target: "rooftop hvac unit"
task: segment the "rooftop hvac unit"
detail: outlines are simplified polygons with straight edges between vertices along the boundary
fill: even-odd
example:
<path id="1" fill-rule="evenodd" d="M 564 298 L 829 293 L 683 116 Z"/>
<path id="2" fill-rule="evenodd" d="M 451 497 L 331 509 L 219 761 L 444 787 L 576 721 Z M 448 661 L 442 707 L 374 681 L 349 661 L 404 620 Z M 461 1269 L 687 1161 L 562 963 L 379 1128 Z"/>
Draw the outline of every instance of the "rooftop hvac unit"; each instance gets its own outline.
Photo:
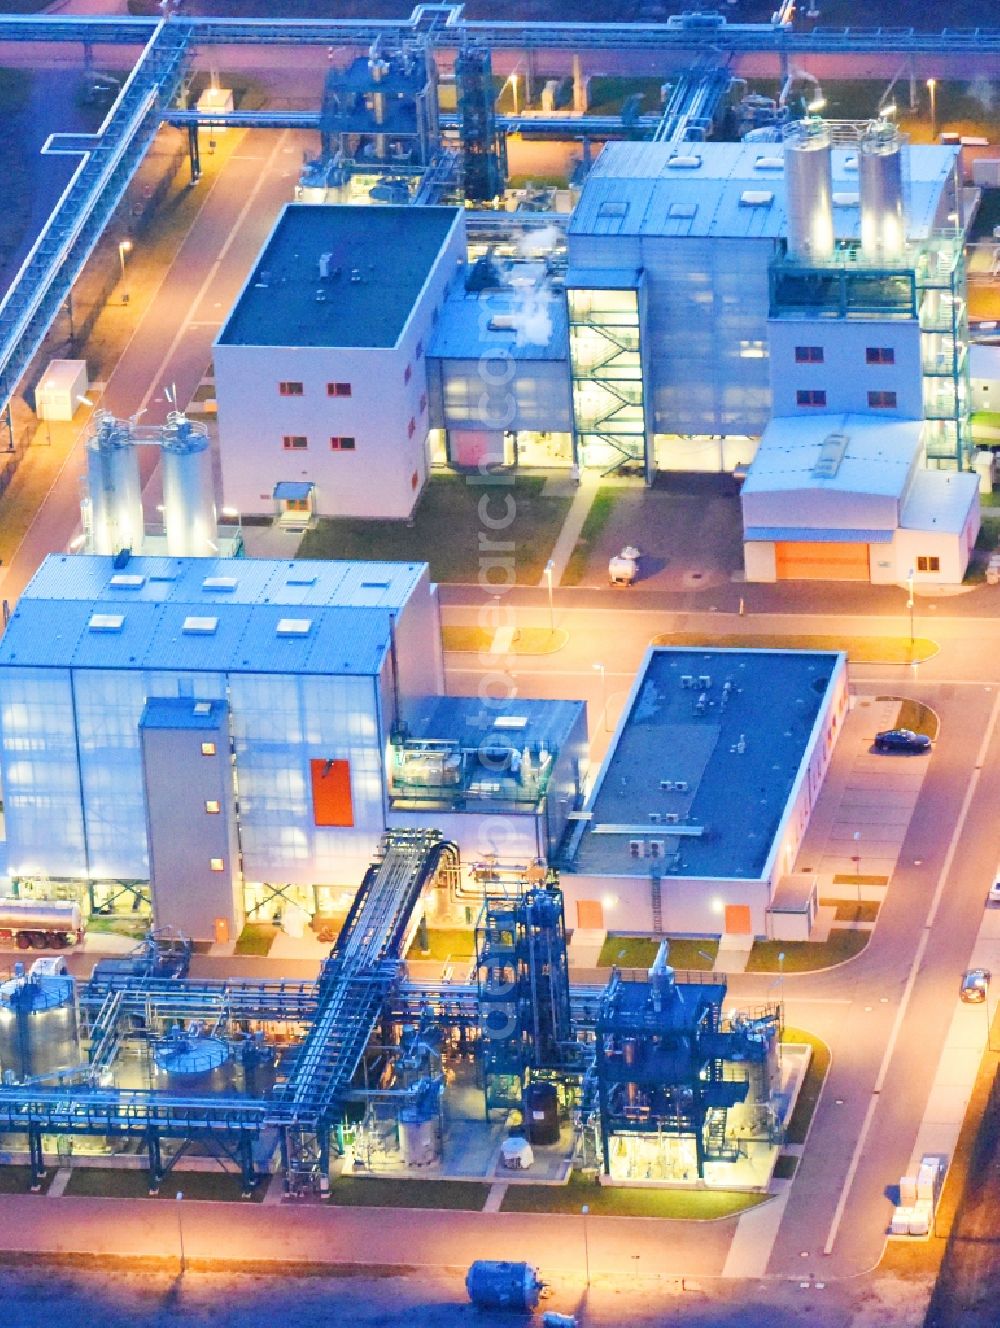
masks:
<path id="1" fill-rule="evenodd" d="M 687 793 L 689 789 L 689 785 L 687 781 L 676 781 L 674 785 L 675 791 L 679 793 Z"/>
<path id="2" fill-rule="evenodd" d="M 691 688 L 694 684 L 694 679 L 693 675 L 685 674 L 680 676 L 680 686 L 683 688 Z"/>
<path id="3" fill-rule="evenodd" d="M 675 825 L 680 823 L 680 817 L 679 813 L 674 812 L 670 812 L 665 814 L 664 820 L 666 824 Z"/>

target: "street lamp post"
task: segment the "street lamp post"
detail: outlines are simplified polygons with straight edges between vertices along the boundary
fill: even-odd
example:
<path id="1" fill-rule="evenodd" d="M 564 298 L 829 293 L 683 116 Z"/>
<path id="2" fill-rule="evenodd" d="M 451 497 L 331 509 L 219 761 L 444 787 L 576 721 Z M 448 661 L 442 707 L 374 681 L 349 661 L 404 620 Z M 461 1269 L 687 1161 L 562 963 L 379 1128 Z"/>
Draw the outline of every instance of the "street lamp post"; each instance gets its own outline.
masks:
<path id="1" fill-rule="evenodd" d="M 550 634 L 554 635 L 555 631 L 553 591 L 553 585 L 554 565 L 551 559 L 545 564 L 544 573 L 547 589 L 549 617 Z"/>
<path id="2" fill-rule="evenodd" d="M 512 93 L 513 114 L 517 115 L 519 110 L 518 101 L 518 75 L 514 71 L 510 76 L 510 81 Z"/>
<path id="3" fill-rule="evenodd" d="M 928 78 L 927 84 L 930 100 L 930 118 L 931 138 L 933 142 L 937 137 L 937 115 L 936 92 L 937 82 L 935 78 Z"/>
<path id="4" fill-rule="evenodd" d="M 853 856 L 855 868 L 857 903 L 860 915 L 861 894 L 860 851 L 861 832 L 858 830 L 853 833 L 853 837 L 855 845 L 855 852 Z"/>
<path id="5" fill-rule="evenodd" d="M 589 1288 L 591 1281 L 589 1251 L 589 1236 L 587 1220 L 589 1212 L 589 1205 L 584 1205 L 581 1209 L 581 1213 L 583 1221 L 584 1249 L 585 1255 L 585 1268 L 586 1284 Z"/>
<path id="6" fill-rule="evenodd" d="M 782 1026 L 784 1022 L 783 1013 L 783 969 L 785 958 L 785 954 L 783 951 L 778 953 L 779 977 L 779 1023 L 778 1046 L 778 1054 L 779 1068 L 782 1062 Z"/>
<path id="7" fill-rule="evenodd" d="M 176 1194 L 177 1221 L 179 1244 L 179 1252 L 180 1274 L 182 1277 L 185 1272 L 186 1268 L 186 1262 L 182 1220 L 182 1209 L 183 1193 L 179 1191 Z"/>
<path id="8" fill-rule="evenodd" d="M 915 634 L 914 633 L 914 585 L 915 569 L 910 567 L 907 577 L 907 585 L 908 591 L 907 608 L 909 612 L 909 636 L 911 651 L 914 645 Z"/>
<path id="9" fill-rule="evenodd" d="M 132 249 L 132 241 L 128 239 L 119 240 L 118 249 L 120 262 L 121 280 L 123 288 L 122 299 L 122 304 L 126 306 L 129 302 L 129 294 L 126 283 L 126 256 Z"/>
<path id="10" fill-rule="evenodd" d="M 592 667 L 599 673 L 601 681 L 602 721 L 602 726 L 605 731 L 609 730 L 607 710 L 608 705 L 606 683 L 606 668 L 604 664 L 600 662 L 595 662 Z"/>

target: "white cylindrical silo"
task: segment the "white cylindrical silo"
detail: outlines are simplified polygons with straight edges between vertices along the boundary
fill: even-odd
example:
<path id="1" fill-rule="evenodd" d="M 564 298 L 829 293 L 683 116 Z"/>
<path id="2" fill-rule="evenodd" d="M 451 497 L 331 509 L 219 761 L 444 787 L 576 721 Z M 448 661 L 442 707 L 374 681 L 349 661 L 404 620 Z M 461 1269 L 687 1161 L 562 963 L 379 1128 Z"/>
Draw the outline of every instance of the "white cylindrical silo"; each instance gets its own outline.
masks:
<path id="1" fill-rule="evenodd" d="M 815 115 L 804 120 L 793 122 L 785 129 L 784 148 L 788 253 L 791 258 L 804 263 L 824 263 L 832 257 L 834 244 L 831 135 L 828 126 Z"/>
<path id="2" fill-rule="evenodd" d="M 168 555 L 179 557 L 194 556 L 203 557 L 217 553 L 217 518 L 209 441 L 204 426 L 189 420 L 181 413 L 175 412 L 169 416 L 162 443 L 162 474 L 165 529 Z"/>
<path id="3" fill-rule="evenodd" d="M 106 412 L 99 412 L 95 418 L 95 429 L 87 443 L 87 477 L 91 516 L 91 548 L 94 553 L 114 555 L 126 548 L 137 554 L 142 551 L 144 528 L 138 455 L 128 422 L 118 420 Z"/>
<path id="4" fill-rule="evenodd" d="M 866 260 L 875 263 L 897 262 L 902 256 L 905 246 L 905 223 L 902 137 L 894 124 L 881 120 L 869 124 L 860 136 L 858 155 L 861 233 L 862 251 Z"/>

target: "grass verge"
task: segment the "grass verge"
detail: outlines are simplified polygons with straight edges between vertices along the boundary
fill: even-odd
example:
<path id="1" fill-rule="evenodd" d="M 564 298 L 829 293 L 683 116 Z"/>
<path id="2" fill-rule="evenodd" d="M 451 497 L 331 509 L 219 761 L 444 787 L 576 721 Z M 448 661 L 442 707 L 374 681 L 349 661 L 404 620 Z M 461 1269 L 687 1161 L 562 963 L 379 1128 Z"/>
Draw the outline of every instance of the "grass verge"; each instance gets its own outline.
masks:
<path id="1" fill-rule="evenodd" d="M 808 972 L 830 967 L 855 957 L 863 950 L 870 940 L 871 932 L 833 927 L 826 942 L 756 940 L 750 952 L 746 968 L 746 972 L 771 973 L 785 973 Z M 779 965 L 778 954 L 784 954 L 784 960 Z"/>
<path id="2" fill-rule="evenodd" d="M 596 491 L 590 508 L 584 521 L 579 539 L 574 547 L 560 581 L 560 586 L 578 586 L 583 579 L 594 545 L 604 529 L 623 490 L 607 487 Z"/>
<path id="3" fill-rule="evenodd" d="M 621 968 L 648 968 L 655 959 L 661 938 L 609 935 L 605 940 L 598 959 L 598 965 L 605 967 L 617 966 Z M 673 968 L 710 971 L 713 967 L 718 948 L 718 939 L 712 938 L 669 937 L 669 962 Z"/>
<path id="4" fill-rule="evenodd" d="M 507 584 L 507 558 L 513 556 L 517 583 L 537 586 L 572 501 L 565 495 L 543 496 L 544 476 L 495 477 L 498 482 L 487 487 L 479 476 L 435 476 L 429 481 L 410 522 L 322 518 L 305 534 L 297 555 L 303 558 L 429 562 L 433 581 L 474 583 L 487 578 L 493 584 Z M 482 552 L 481 536 L 494 544 L 513 545 L 513 555 Z"/>
<path id="5" fill-rule="evenodd" d="M 15 1194 L 31 1192 L 31 1172 L 30 1167 L 22 1165 L 6 1165 L 0 1167 L 0 1194 Z M 42 1182 L 40 1194 L 44 1194 L 48 1189 L 56 1172 L 51 1166 Z"/>
<path id="6" fill-rule="evenodd" d="M 498 653 L 497 658 L 521 655 L 543 655 L 555 653 L 566 645 L 569 638 L 565 629 L 551 630 L 547 628 L 523 628 L 517 630 L 509 647 Z M 479 653 L 489 652 L 495 635 L 492 631 L 476 627 L 460 625 L 442 627 L 442 640 L 445 651 Z"/>
<path id="7" fill-rule="evenodd" d="M 730 1217 L 756 1206 L 766 1198 L 763 1194 L 720 1190 L 651 1189 L 602 1185 L 574 1176 L 566 1186 L 510 1185 L 501 1202 L 501 1212 L 578 1214 L 585 1203 L 593 1216 L 641 1217 L 691 1221 L 704 1221 Z"/>
<path id="8" fill-rule="evenodd" d="M 149 917 L 139 918 L 116 915 L 97 915 L 87 918 L 87 930 L 90 934 L 111 935 L 120 935 L 134 938 L 138 941 L 144 938 L 152 925 Z"/>
<path id="9" fill-rule="evenodd" d="M 831 1061 L 831 1053 L 826 1043 L 807 1031 L 792 1027 L 785 1027 L 782 1032 L 782 1042 L 789 1044 L 807 1044 L 812 1050 L 810 1061 L 790 1120 L 786 1130 L 786 1142 L 790 1144 L 805 1144 L 809 1129 Z"/>
<path id="10" fill-rule="evenodd" d="M 876 701 L 899 701 L 899 708 L 894 727 L 910 729 L 915 732 L 925 734 L 933 740 L 937 740 L 939 729 L 939 718 L 935 711 L 925 704 L 911 698 L 899 698 L 888 696 L 876 697 Z"/>
<path id="11" fill-rule="evenodd" d="M 481 1211 L 490 1187 L 478 1182 L 396 1179 L 385 1177 L 339 1177 L 331 1182 L 329 1201 L 336 1206 L 355 1207 L 392 1207 Z"/>
<path id="12" fill-rule="evenodd" d="M 429 951 L 420 950 L 419 937 L 413 941 L 407 957 L 414 959 L 431 959 L 443 962 L 453 958 L 469 959 L 475 954 L 474 935 L 472 929 L 452 928 L 428 928 Z"/>
<path id="13" fill-rule="evenodd" d="M 780 1154 L 775 1165 L 773 1175 L 775 1180 L 790 1180 L 794 1178 L 798 1163 L 798 1156 L 791 1154 Z"/>
<path id="14" fill-rule="evenodd" d="M 252 956 L 267 956 L 279 929 L 274 924 L 266 923 L 246 923 L 236 943 L 234 954 Z"/>
<path id="15" fill-rule="evenodd" d="M 820 899 L 820 906 L 834 907 L 836 911 L 836 922 L 853 922 L 876 923 L 880 907 L 877 901 L 849 901 L 830 899 Z"/>
<path id="16" fill-rule="evenodd" d="M 908 637 L 852 636 L 845 637 L 816 634 L 769 634 L 765 633 L 713 634 L 683 632 L 659 634 L 652 639 L 652 645 L 768 649 L 824 651 L 846 651 L 850 662 L 874 664 L 904 664 L 926 661 L 938 653 L 939 645 L 928 638 L 917 637 L 911 645 Z"/>
<path id="17" fill-rule="evenodd" d="M 162 1181 L 158 1195 L 149 1195 L 149 1174 L 143 1170 L 82 1167 L 73 1170 L 65 1191 L 67 1195 L 82 1197 L 143 1198 L 176 1200 L 177 1193 L 182 1193 L 185 1200 L 234 1202 L 242 1201 L 241 1179 L 237 1176 L 220 1172 L 172 1172 Z M 252 1197 L 255 1202 L 262 1202 L 267 1186 L 263 1179 L 254 1190 Z"/>

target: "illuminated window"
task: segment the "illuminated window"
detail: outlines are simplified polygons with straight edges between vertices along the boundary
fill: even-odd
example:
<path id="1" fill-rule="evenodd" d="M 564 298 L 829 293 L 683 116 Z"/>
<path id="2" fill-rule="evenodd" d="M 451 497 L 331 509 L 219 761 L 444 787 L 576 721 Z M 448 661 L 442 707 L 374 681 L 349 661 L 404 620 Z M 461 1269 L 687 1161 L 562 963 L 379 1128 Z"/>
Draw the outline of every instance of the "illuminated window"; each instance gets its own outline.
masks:
<path id="1" fill-rule="evenodd" d="M 936 556 L 918 556 L 917 561 L 917 570 L 921 572 L 940 572 L 940 558 Z"/>
<path id="2" fill-rule="evenodd" d="M 212 756 L 216 755 L 216 743 L 209 741 L 201 742 L 201 754 L 204 756 Z"/>
<path id="3" fill-rule="evenodd" d="M 304 395 L 304 384 L 300 381 L 281 381 L 279 384 L 279 391 L 280 395 L 285 397 L 300 396 Z"/>
<path id="4" fill-rule="evenodd" d="M 350 397 L 352 394 L 352 386 L 350 382 L 339 382 L 327 382 L 327 395 L 333 397 Z"/>
<path id="5" fill-rule="evenodd" d="M 895 363 L 894 347 L 866 347 L 866 363 L 870 365 L 891 365 Z"/>
<path id="6" fill-rule="evenodd" d="M 220 873 L 225 870 L 224 860 L 218 857 L 210 858 L 210 867 L 211 871 Z"/>
<path id="7" fill-rule="evenodd" d="M 293 436 L 285 435 L 283 438 L 283 448 L 286 450 L 305 450 L 308 446 L 308 441 L 306 436 Z"/>
<path id="8" fill-rule="evenodd" d="M 874 390 L 867 393 L 868 405 L 870 409 L 896 409 L 897 405 L 897 395 L 895 391 L 881 390 Z"/>
<path id="9" fill-rule="evenodd" d="M 221 809 L 220 803 L 218 800 L 210 799 L 205 801 L 205 811 L 209 814 L 219 814 Z"/>
<path id="10" fill-rule="evenodd" d="M 795 346 L 795 363 L 823 363 L 824 359 L 824 351 L 822 346 Z"/>
<path id="11" fill-rule="evenodd" d="M 807 389 L 799 389 L 796 394 L 796 402 L 799 407 L 821 408 L 825 407 L 827 403 L 827 395 L 825 390 Z"/>
<path id="12" fill-rule="evenodd" d="M 354 436 L 335 436 L 330 439 L 331 450 L 352 451 L 356 449 L 356 440 Z"/>

